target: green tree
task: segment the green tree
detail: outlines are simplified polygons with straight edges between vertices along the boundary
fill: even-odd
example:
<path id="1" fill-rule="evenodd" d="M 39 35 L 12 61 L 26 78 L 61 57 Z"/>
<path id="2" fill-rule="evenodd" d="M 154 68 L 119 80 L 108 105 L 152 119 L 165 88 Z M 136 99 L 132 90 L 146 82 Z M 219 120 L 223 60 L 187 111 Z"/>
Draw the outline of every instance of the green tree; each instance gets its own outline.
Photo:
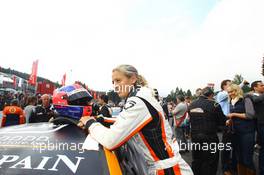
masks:
<path id="1" fill-rule="evenodd" d="M 179 94 L 180 90 L 178 87 L 176 87 L 175 91 L 174 94 L 175 92 L 175 97 Z"/>
<path id="2" fill-rule="evenodd" d="M 247 93 L 251 91 L 251 88 L 247 85 L 243 85 L 242 88 L 243 92 L 246 93 Z"/>
<path id="3" fill-rule="evenodd" d="M 185 92 L 182 88 L 176 87 L 174 92 L 174 90 L 173 89 L 167 97 L 166 96 L 166 101 L 175 101 L 177 97 L 177 96 L 181 95 L 184 96 L 188 96 L 192 98 L 194 98 L 190 90 L 189 89 L 186 91 Z"/>
<path id="4" fill-rule="evenodd" d="M 189 88 L 186 93 L 186 96 L 191 97 L 192 97 L 192 94 Z"/>
<path id="5" fill-rule="evenodd" d="M 178 91 L 180 92 L 176 95 L 179 96 L 185 96 L 185 93 L 182 89 L 182 88 Z"/>
<path id="6" fill-rule="evenodd" d="M 241 89 L 242 89 L 244 93 L 247 93 L 251 91 L 251 89 L 248 82 L 244 80 L 243 76 L 238 74 L 236 74 L 232 82 L 238 85 L 240 85 L 243 81 L 242 87 L 241 85 Z"/>
<path id="7" fill-rule="evenodd" d="M 236 74 L 232 82 L 233 82 L 233 83 L 238 85 L 242 83 L 244 79 L 241 74 Z"/>

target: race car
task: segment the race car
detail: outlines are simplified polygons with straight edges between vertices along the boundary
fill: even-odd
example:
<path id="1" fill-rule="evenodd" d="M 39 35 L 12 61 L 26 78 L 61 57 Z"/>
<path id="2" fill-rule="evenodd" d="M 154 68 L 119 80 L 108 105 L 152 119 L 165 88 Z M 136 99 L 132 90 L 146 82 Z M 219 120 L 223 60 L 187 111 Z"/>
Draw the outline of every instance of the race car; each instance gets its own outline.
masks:
<path id="1" fill-rule="evenodd" d="M 0 128 L 0 174 L 9 175 L 52 175 L 84 174 L 87 175 L 113 175 L 126 174 L 130 175 L 139 174 L 147 174 L 145 163 L 141 155 L 133 145 L 128 142 L 124 145 L 114 151 L 110 151 L 105 148 L 92 139 L 80 128 L 76 126 L 80 117 L 87 114 L 85 113 L 86 107 L 92 108 L 87 105 L 92 98 L 86 90 L 77 85 L 72 85 L 57 90 L 52 97 L 58 100 L 53 101 L 55 110 L 57 116 L 52 122 L 28 124 L 19 125 Z M 73 111 L 73 107 L 78 110 Z"/>

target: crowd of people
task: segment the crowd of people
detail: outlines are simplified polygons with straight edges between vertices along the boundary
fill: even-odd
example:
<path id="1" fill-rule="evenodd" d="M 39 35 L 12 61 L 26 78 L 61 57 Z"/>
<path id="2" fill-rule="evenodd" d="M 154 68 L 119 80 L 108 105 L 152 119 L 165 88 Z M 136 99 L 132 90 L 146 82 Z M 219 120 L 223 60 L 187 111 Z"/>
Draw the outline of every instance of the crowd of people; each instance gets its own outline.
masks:
<path id="1" fill-rule="evenodd" d="M 1 101 L 3 113 L 2 114 L 2 124 L 1 122 L 2 127 L 20 124 L 28 123 L 47 122 L 53 117 L 54 113 L 52 109 L 51 100 L 50 95 L 46 94 L 40 95 L 33 96 L 35 95 L 30 96 L 22 94 L 16 94 L 8 93 L 1 96 Z"/>
<path id="2" fill-rule="evenodd" d="M 173 145 L 167 145 L 159 140 L 158 136 L 152 140 L 148 138 L 152 125 L 156 127 L 161 121 L 154 118 L 148 119 L 147 112 L 153 117 L 159 117 L 159 114 L 155 112 L 161 109 L 156 105 L 159 104 L 165 117 L 170 125 L 172 133 L 172 138 L 169 138 L 171 134 L 165 132 L 167 139 L 171 139 L 175 137 L 180 147 L 192 143 L 204 145 L 216 145 L 223 144 L 224 149 L 218 149 L 214 152 L 209 149 L 203 149 L 204 147 L 197 149 L 192 145 L 191 147 L 186 146 L 178 151 L 183 154 L 187 152 L 191 151 L 192 155 L 191 171 L 183 160 L 179 160 L 182 174 L 192 174 L 192 170 L 194 175 L 216 175 L 220 157 L 224 175 L 256 175 L 256 171 L 261 175 L 264 175 L 264 85 L 262 81 L 255 81 L 251 83 L 251 92 L 243 93 L 242 86 L 249 83 L 243 83 L 240 85 L 233 84 L 231 80 L 224 80 L 221 84 L 221 92 L 215 93 L 211 87 L 198 88 L 194 100 L 192 97 L 179 95 L 175 101 L 165 101 L 160 99 L 158 92 L 155 88 L 152 93 L 158 103 L 157 103 L 147 96 L 147 90 L 141 90 L 143 94 L 132 94 L 128 92 L 118 95 L 126 98 L 124 109 L 121 113 L 121 119 L 127 117 L 131 122 L 131 126 L 124 123 L 130 121 L 118 121 L 123 128 L 124 124 L 127 130 L 115 130 L 115 127 L 111 127 L 112 133 L 103 127 L 109 128 L 111 124 L 97 125 L 93 123 L 101 122 L 96 118 L 91 117 L 80 120 L 80 127 L 88 130 L 92 136 L 109 149 L 113 149 L 124 141 L 131 133 L 136 131 L 132 127 L 141 128 L 138 141 L 141 145 L 144 152 L 150 147 L 157 157 L 153 160 L 153 155 L 147 155 L 149 161 L 163 160 L 168 160 L 169 167 L 160 164 L 163 168 L 165 174 L 171 174 L 174 170 L 169 168 L 174 166 L 175 161 L 172 155 L 177 155 L 176 152 L 163 152 L 153 145 L 148 145 L 146 149 L 144 144 L 149 144 L 156 139 L 156 143 L 165 144 L 165 149 Z M 21 94 L 6 94 L 0 96 L 0 106 L 3 111 L 2 127 L 17 124 L 43 122 L 47 122 L 53 119 L 55 115 L 52 105 L 51 96 L 46 94 L 33 96 Z M 145 86 L 144 81 L 139 83 L 139 78 L 136 69 L 126 66 L 116 68 L 113 72 L 114 82 L 119 83 L 122 78 L 126 81 L 131 80 L 133 86 L 141 85 Z M 95 116 L 112 117 L 112 112 L 107 95 L 101 95 L 98 101 L 98 107 L 93 115 Z M 259 153 L 258 157 L 259 161 L 257 171 L 253 160 L 254 151 L 257 149 Z M 147 106 L 147 111 L 141 112 L 141 107 L 137 107 L 139 111 L 134 111 L 133 107 L 138 104 L 143 104 Z M 134 115 L 142 118 L 136 124 L 132 122 Z M 8 114 L 12 117 L 17 119 L 7 120 Z M 142 122 L 151 122 L 155 122 L 150 125 L 143 124 Z M 159 128 L 155 128 L 158 129 L 150 132 L 159 133 Z M 111 147 L 108 143 L 109 139 L 114 139 L 115 141 L 111 140 Z M 152 172 L 160 172 L 156 169 L 151 169 Z M 109 138 L 104 137 L 107 132 L 109 134 Z M 167 127 L 165 123 L 162 127 Z"/>
<path id="3" fill-rule="evenodd" d="M 21 94 L 8 93 L 0 95 L 0 101 L 1 107 L 0 111 L 3 111 L 2 122 L 2 127 L 27 123 L 31 123 L 48 122 L 52 120 L 56 115 L 52 102 L 52 96 L 48 94 L 39 95 L 31 95 L 20 93 Z M 110 105 L 107 104 L 109 100 L 107 95 L 103 94 L 93 103 L 93 111 L 92 115 L 103 115 L 106 117 L 112 117 L 112 111 Z"/>
<path id="4" fill-rule="evenodd" d="M 190 101 L 189 97 L 178 96 L 176 102 L 163 103 L 163 109 L 174 131 L 178 143 L 188 145 L 187 140 L 191 138 L 190 142 L 198 144 L 202 144 L 206 143 L 209 145 L 222 143 L 225 149 L 221 149 L 216 152 L 212 152 L 208 149 L 202 150 L 197 150 L 193 147 L 183 146 L 182 153 L 192 150 L 192 169 L 195 175 L 213 175 L 217 173 L 220 156 L 218 155 L 221 153 L 221 167 L 224 175 L 255 175 L 257 171 L 260 175 L 264 175 L 264 148 L 263 143 L 264 139 L 263 135 L 264 103 L 264 85 L 262 81 L 255 81 L 251 83 L 251 92 L 243 93 L 243 86 L 250 84 L 246 81 L 238 85 L 234 84 L 231 80 L 223 80 L 221 84 L 221 91 L 216 93 L 210 87 L 196 89 L 196 98 Z M 257 149 L 258 155 L 258 169 L 256 169 L 253 159 L 254 153 Z"/>

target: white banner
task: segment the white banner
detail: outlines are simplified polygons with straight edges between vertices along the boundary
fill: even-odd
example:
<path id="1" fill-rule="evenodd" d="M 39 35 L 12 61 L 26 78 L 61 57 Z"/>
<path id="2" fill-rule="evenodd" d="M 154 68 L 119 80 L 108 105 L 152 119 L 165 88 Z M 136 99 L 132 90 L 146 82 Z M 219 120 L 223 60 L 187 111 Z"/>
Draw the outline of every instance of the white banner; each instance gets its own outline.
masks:
<path id="1" fill-rule="evenodd" d="M 19 78 L 19 80 L 18 87 L 22 87 L 22 83 L 23 79 L 21 78 Z"/>
<path id="2" fill-rule="evenodd" d="M 4 76 L 2 75 L 0 75 L 0 84 L 4 84 L 3 83 Z"/>

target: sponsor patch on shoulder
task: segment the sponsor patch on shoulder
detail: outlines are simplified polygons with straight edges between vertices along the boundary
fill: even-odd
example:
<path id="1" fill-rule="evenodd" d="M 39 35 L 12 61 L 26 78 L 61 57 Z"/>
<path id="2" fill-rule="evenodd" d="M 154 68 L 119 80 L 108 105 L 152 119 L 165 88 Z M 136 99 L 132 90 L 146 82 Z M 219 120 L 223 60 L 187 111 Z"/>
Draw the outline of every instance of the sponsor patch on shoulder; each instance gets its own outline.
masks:
<path id="1" fill-rule="evenodd" d="M 136 102 L 132 100 L 131 100 L 127 102 L 124 107 L 125 110 L 129 109 L 135 106 Z"/>

